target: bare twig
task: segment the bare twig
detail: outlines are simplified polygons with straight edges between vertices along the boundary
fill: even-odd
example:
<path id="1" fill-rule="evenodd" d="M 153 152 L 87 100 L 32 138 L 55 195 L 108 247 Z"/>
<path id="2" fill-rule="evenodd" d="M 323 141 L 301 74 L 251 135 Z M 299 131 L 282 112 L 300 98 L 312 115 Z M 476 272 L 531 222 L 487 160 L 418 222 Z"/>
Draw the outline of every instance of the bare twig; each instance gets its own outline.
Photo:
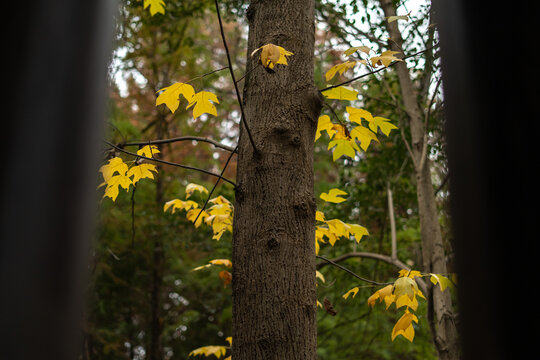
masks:
<path id="1" fill-rule="evenodd" d="M 132 146 L 150 145 L 155 144 L 164 144 L 177 142 L 184 141 L 194 141 L 210 143 L 211 144 L 218 148 L 232 152 L 236 150 L 233 147 L 225 145 L 214 140 L 202 137 L 192 136 L 184 136 L 180 137 L 172 138 L 168 139 L 164 139 L 147 141 L 140 141 L 126 142 L 118 145 L 119 147 Z"/>
<path id="2" fill-rule="evenodd" d="M 217 177 L 229 183 L 234 186 L 236 186 L 236 183 L 216 173 L 203 169 L 191 166 L 180 164 L 159 159 L 146 157 L 126 150 L 120 147 L 109 142 L 104 140 L 105 143 L 110 146 L 121 152 L 143 159 L 160 163 L 178 167 L 201 172 L 212 176 Z"/>
<path id="3" fill-rule="evenodd" d="M 237 82 L 234 73 L 230 56 L 230 54 L 226 40 L 223 26 L 219 8 L 218 0 L 215 0 L 215 5 L 219 23 L 221 35 L 223 43 L 227 57 L 229 71 L 234 85 L 238 103 L 240 107 L 242 117 L 240 121 L 243 123 L 248 135 L 249 139 L 254 150 L 255 153 L 259 152 L 252 137 L 252 135 L 246 120 L 243 104 Z"/>
<path id="4" fill-rule="evenodd" d="M 186 82 L 186 83 L 190 83 L 198 79 L 202 78 L 220 71 L 228 69 L 228 67 L 221 67 L 223 68 L 216 69 L 209 72 L 196 77 Z"/>
<path id="5" fill-rule="evenodd" d="M 376 260 L 382 261 L 395 266 L 401 269 L 410 270 L 412 269 L 397 259 L 395 260 L 388 256 L 376 253 L 362 252 L 354 252 L 342 255 L 331 260 L 326 259 L 319 256 L 316 258 L 321 258 L 328 262 L 316 264 L 317 269 L 320 269 L 325 266 L 330 264 L 335 265 L 340 265 L 336 263 L 346 260 L 350 258 L 360 257 L 358 258 L 368 258 Z M 415 279 L 420 289 L 423 293 L 427 293 L 427 286 L 424 280 L 416 276 Z M 387 285 L 393 283 L 380 283 L 380 285 Z"/>
<path id="6" fill-rule="evenodd" d="M 333 261 L 322 256 L 316 255 L 316 257 L 325 261 L 332 265 L 337 267 L 342 270 L 346 272 L 360 280 L 371 284 L 378 285 L 389 285 L 394 283 L 382 283 L 361 277 L 355 273 L 339 264 Z"/>

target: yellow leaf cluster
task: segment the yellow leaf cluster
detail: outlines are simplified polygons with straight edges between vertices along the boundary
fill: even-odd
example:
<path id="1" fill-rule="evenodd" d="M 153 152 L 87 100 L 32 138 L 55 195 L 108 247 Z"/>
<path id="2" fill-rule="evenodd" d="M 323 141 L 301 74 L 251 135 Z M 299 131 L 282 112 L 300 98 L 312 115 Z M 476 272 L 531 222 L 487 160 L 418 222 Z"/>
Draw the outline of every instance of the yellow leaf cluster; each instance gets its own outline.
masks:
<path id="1" fill-rule="evenodd" d="M 346 70 L 354 68 L 356 65 L 357 61 L 353 61 L 347 60 L 349 61 L 335 65 L 326 72 L 325 77 L 326 81 L 330 81 L 338 72 L 341 76 Z"/>
<path id="2" fill-rule="evenodd" d="M 207 357 L 213 355 L 217 358 L 220 359 L 223 355 L 224 357 L 228 348 L 228 347 L 224 346 L 208 345 L 210 346 L 205 346 L 198 348 L 194 350 L 189 353 L 189 356 L 194 356 L 203 355 Z"/>
<path id="3" fill-rule="evenodd" d="M 342 63 L 339 63 L 331 67 L 325 74 L 325 78 L 327 82 L 333 79 L 336 74 L 343 75 L 344 72 L 355 67 L 358 62 L 369 67 L 375 67 L 383 65 L 387 68 L 393 61 L 401 61 L 403 60 L 394 56 L 400 52 L 388 50 L 370 58 L 357 60 L 349 58 L 348 60 Z M 350 94 L 348 98 L 340 96 L 339 94 L 345 87 L 338 87 L 324 92 L 325 96 L 333 99 L 350 100 L 355 100 L 356 96 L 352 97 Z M 359 52 L 360 55 L 364 54 L 368 56 L 371 50 L 368 46 L 358 46 L 356 47 L 352 47 L 344 51 L 344 55 L 348 57 L 352 56 L 354 53 Z M 408 19 L 408 15 L 404 16 L 397 16 L 389 17 L 387 21 L 392 22 L 398 20 L 404 20 Z M 329 97 L 327 93 L 331 93 Z"/>
<path id="4" fill-rule="evenodd" d="M 380 55 L 370 58 L 371 63 L 374 67 L 383 65 L 387 68 L 392 62 L 397 61 L 402 61 L 404 60 L 395 57 L 394 55 L 398 54 L 400 52 L 396 51 L 387 50 L 380 54 Z"/>
<path id="5" fill-rule="evenodd" d="M 206 113 L 217 116 L 217 111 L 214 102 L 219 104 L 219 100 L 215 94 L 207 91 L 201 91 L 196 93 L 193 87 L 186 83 L 177 82 L 167 87 L 158 90 L 159 95 L 156 99 L 156 106 L 163 104 L 167 106 L 173 114 L 178 109 L 180 102 L 180 95 L 182 95 L 188 103 L 186 109 L 193 107 L 193 116 L 195 119 Z"/>
<path id="6" fill-rule="evenodd" d="M 279 64 L 284 65 L 288 65 L 287 57 L 295 54 L 287 50 L 282 47 L 269 43 L 258 48 L 254 50 L 251 54 L 252 57 L 259 51 L 261 52 L 260 57 L 260 61 L 263 66 L 267 68 L 273 69 L 275 65 Z"/>
<path id="7" fill-rule="evenodd" d="M 320 249 L 320 243 L 325 243 L 327 239 L 332 247 L 338 239 L 343 238 L 349 239 L 352 234 L 355 240 L 358 244 L 364 235 L 369 235 L 368 230 L 364 227 L 360 225 L 346 223 L 338 219 L 334 219 L 326 220 L 324 215 L 321 211 L 317 211 L 316 216 L 316 220 L 322 224 L 316 225 L 315 236 L 315 246 L 316 254 L 318 254 Z"/>
<path id="8" fill-rule="evenodd" d="M 186 200 L 174 199 L 165 203 L 163 209 L 165 213 L 170 207 L 173 214 L 176 210 L 185 210 L 187 219 L 193 223 L 197 229 L 203 222 L 212 228 L 213 232 L 213 239 L 220 240 L 223 234 L 227 231 L 232 232 L 233 206 L 231 202 L 222 196 L 219 196 L 207 201 L 213 205 L 207 209 L 207 211 L 202 210 L 198 203 L 192 200 L 187 200 L 196 192 L 203 194 L 208 194 L 208 190 L 203 186 L 198 184 L 191 183 L 186 186 Z"/>
<path id="9" fill-rule="evenodd" d="M 151 16 L 153 16 L 157 13 L 159 13 L 164 14 L 165 12 L 165 7 L 164 9 L 165 4 L 163 0 L 144 0 L 143 7 L 145 9 L 149 7 L 149 9 Z"/>
<path id="10" fill-rule="evenodd" d="M 99 170 L 102 174 L 104 182 L 99 185 L 99 187 L 105 186 L 105 191 L 103 197 L 110 197 L 114 202 L 119 194 L 119 189 L 122 188 L 128 191 L 131 185 L 135 186 L 139 180 L 146 178 L 153 179 L 154 177 L 154 172 L 157 172 L 155 165 L 143 163 L 139 164 L 136 162 L 130 167 L 119 157 L 114 157 L 106 164 L 102 166 Z M 149 154 L 153 153 L 155 154 L 160 152 L 155 145 L 148 145 L 137 151 L 137 154 L 146 157 L 153 157 Z"/>
<path id="11" fill-rule="evenodd" d="M 378 302 L 385 302 L 387 310 L 394 302 L 397 309 L 405 306 L 405 311 L 403 316 L 398 321 L 395 325 L 392 332 L 392 341 L 399 335 L 403 336 L 407 339 L 412 342 L 414 338 L 414 329 L 412 325 L 412 321 L 418 322 L 417 318 L 411 311 L 416 311 L 418 304 L 417 296 L 425 299 L 414 278 L 421 275 L 419 271 L 400 270 L 398 279 L 392 284 L 379 289 L 368 298 L 368 304 L 371 308 Z"/>
<path id="12" fill-rule="evenodd" d="M 326 131 L 331 140 L 328 145 L 328 150 L 333 149 L 333 160 L 335 161 L 344 155 L 354 159 L 356 152 L 360 152 L 360 148 L 366 152 L 372 141 L 379 142 L 376 135 L 379 130 L 387 137 L 392 129 L 397 129 L 397 126 L 393 125 L 388 119 L 381 117 L 375 117 L 367 110 L 347 106 L 346 111 L 349 116 L 349 122 L 357 124 L 350 131 L 342 124 L 336 124 L 332 123 L 328 115 L 323 115 L 319 117 L 315 138 L 315 141 L 319 139 L 323 131 Z M 363 120 L 367 123 L 368 127 L 363 126 Z M 357 141 L 360 145 L 359 149 Z"/>

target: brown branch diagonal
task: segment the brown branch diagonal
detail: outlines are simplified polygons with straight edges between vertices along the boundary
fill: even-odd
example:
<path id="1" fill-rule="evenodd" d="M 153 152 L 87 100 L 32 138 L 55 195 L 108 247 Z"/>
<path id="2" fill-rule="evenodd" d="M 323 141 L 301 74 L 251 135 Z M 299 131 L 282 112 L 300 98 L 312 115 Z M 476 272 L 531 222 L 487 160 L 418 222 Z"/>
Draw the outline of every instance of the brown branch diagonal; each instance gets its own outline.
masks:
<path id="1" fill-rule="evenodd" d="M 164 160 L 143 156 L 126 150 L 116 145 L 104 140 L 105 143 L 115 149 L 126 154 L 134 156 L 138 158 L 160 163 L 172 166 L 183 168 L 185 169 L 197 171 L 216 177 L 225 181 L 236 187 L 236 183 L 226 178 L 219 174 L 203 169 L 187 165 L 171 162 Z"/>
<path id="2" fill-rule="evenodd" d="M 225 145 L 214 140 L 202 137 L 192 136 L 181 136 L 183 137 L 178 137 L 167 139 L 163 139 L 144 141 L 145 140 L 126 142 L 116 145 L 120 147 L 131 146 L 139 146 L 161 144 L 165 144 L 184 141 L 192 141 L 205 142 L 211 144 L 216 147 L 230 152 L 234 152 L 235 148 Z"/>

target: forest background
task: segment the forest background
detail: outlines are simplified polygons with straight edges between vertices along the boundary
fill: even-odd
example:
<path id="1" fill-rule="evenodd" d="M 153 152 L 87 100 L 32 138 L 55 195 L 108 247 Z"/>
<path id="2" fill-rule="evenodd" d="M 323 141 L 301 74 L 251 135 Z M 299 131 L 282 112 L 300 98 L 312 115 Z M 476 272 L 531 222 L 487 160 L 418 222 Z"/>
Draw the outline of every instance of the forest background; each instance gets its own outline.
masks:
<path id="1" fill-rule="evenodd" d="M 183 216 L 163 212 L 164 202 L 183 196 L 185 186 L 192 182 L 212 188 L 214 178 L 192 171 L 160 165 L 155 181 L 146 180 L 128 193 L 122 190 L 115 204 L 106 197 L 102 202 L 98 235 L 90 269 L 91 283 L 88 288 L 89 307 L 85 324 L 85 359 L 169 359 L 186 358 L 193 349 L 210 344 L 224 344 L 231 331 L 231 289 L 219 278 L 217 269 L 191 270 L 213 259 L 230 258 L 231 234 L 227 232 L 218 243 L 212 239 L 210 229 L 196 228 Z M 227 63 L 212 2 L 167 2 L 165 13 L 152 15 L 137 1 L 121 1 L 117 23 L 115 52 L 110 67 L 110 92 L 107 140 L 115 145 L 148 140 L 191 136 L 215 139 L 233 148 L 238 136 L 239 110 L 232 85 L 223 69 Z M 348 193 L 347 201 L 341 204 L 322 205 L 327 216 L 361 224 L 369 230 L 370 235 L 358 243 L 354 241 L 321 248 L 320 255 L 333 259 L 355 272 L 375 281 L 385 282 L 396 277 L 399 268 L 394 264 L 361 256 L 365 253 L 392 256 L 392 235 L 397 241 L 397 259 L 411 268 L 421 268 L 421 245 L 414 169 L 406 147 L 407 127 L 396 73 L 390 68 L 351 84 L 359 93 L 358 106 L 389 119 L 400 128 L 356 158 L 343 158 L 334 163 L 323 138 L 315 143 L 315 195 L 336 187 Z M 339 315 L 333 316 L 318 308 L 318 355 L 320 359 L 379 358 L 436 359 L 427 321 L 420 321 L 413 344 L 401 337 L 391 342 L 392 327 L 402 314 L 367 306 L 367 298 L 378 288 L 363 284 L 340 269 L 322 262 L 318 266 L 326 281 L 318 284 L 318 298 L 330 300 Z M 430 2 L 403 2 L 397 4 L 397 13 L 411 18 L 398 22 L 403 29 L 405 54 L 421 53 L 406 60 L 419 86 L 431 98 L 429 122 L 429 158 L 448 264 L 452 270 L 452 253 L 448 211 L 447 170 L 444 145 L 440 74 L 435 27 L 431 23 Z M 384 14 L 378 2 L 367 1 L 317 2 L 316 21 L 315 79 L 320 89 L 368 71 L 359 67 L 327 83 L 324 75 L 332 66 L 344 61 L 343 51 L 352 46 L 369 46 L 375 52 L 383 52 L 388 45 Z M 217 94 L 220 101 L 217 117 L 205 115 L 193 120 L 188 111 L 174 113 L 155 106 L 156 91 L 178 81 L 192 80 L 191 84 Z M 208 144 L 194 141 L 164 144 L 161 148 L 161 158 L 175 163 L 188 164 L 219 173 L 227 161 L 228 153 Z M 247 31 L 245 16 L 247 4 L 241 1 L 223 1 L 225 33 L 238 78 L 245 67 Z M 343 117 L 345 104 L 326 99 L 325 115 Z M 222 182 L 216 193 L 234 200 L 234 187 Z M 355 285 L 361 288 L 353 301 L 343 299 L 342 295 Z M 223 177 L 234 179 L 236 169 L 234 156 Z M 426 305 L 421 303 L 418 314 L 426 318 Z M 204 195 L 195 193 L 193 199 L 204 202 Z M 106 149 L 104 160 L 115 150 Z M 395 219 L 393 236 L 390 216 Z"/>

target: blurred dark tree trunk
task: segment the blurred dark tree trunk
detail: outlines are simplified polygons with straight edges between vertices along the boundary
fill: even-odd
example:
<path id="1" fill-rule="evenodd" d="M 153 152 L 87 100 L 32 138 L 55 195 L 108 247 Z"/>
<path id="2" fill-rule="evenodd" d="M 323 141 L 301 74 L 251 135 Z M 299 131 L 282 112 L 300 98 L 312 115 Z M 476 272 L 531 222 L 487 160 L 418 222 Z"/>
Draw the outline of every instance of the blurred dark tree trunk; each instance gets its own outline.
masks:
<path id="1" fill-rule="evenodd" d="M 114 1 L 51 1 L 37 0 L 9 9 L 6 50 L 10 55 L 4 63 L 7 114 L 2 123 L 4 152 L 1 193 L 2 207 L 0 261 L 2 292 L 0 308 L 2 323 L 0 338 L 1 357 L 9 360 L 28 359 L 76 359 L 82 347 L 81 335 L 86 271 L 94 223 L 99 148 L 104 120 L 104 108 L 106 97 L 106 70 L 112 39 Z"/>
<path id="2" fill-rule="evenodd" d="M 471 1 L 436 1 L 435 13 L 440 35 L 448 147 L 452 217 L 459 285 L 460 333 L 463 345 L 463 359 L 514 359 L 518 351 L 521 358 L 533 358 L 537 352 L 536 325 L 538 317 L 535 308 L 516 298 L 515 290 L 531 296 L 536 285 L 537 230 L 538 186 L 537 172 L 538 162 L 538 145 L 535 140 L 538 133 L 538 67 L 534 62 L 523 61 L 509 67 L 503 65 L 505 56 L 524 54 L 536 46 L 536 11 L 532 3 L 514 4 L 501 8 Z M 498 56 L 488 56 L 507 46 L 512 49 Z"/>

